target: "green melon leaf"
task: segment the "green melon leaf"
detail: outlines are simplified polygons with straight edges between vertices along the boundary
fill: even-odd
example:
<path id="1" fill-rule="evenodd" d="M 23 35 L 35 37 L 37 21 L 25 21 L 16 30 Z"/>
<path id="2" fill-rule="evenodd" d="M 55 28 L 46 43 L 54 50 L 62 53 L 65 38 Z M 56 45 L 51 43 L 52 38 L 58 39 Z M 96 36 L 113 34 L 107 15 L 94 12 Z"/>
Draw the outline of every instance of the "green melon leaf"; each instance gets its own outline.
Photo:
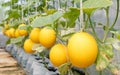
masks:
<path id="1" fill-rule="evenodd" d="M 101 8 L 105 8 L 112 5 L 113 4 L 112 0 L 88 0 L 84 2 L 83 5 L 83 9 L 85 13 L 90 14 L 95 10 Z"/>
<path id="2" fill-rule="evenodd" d="M 13 38 L 9 41 L 12 43 L 18 43 L 22 41 L 25 37 L 26 36 L 22 36 L 17 38 Z"/>
<path id="3" fill-rule="evenodd" d="M 24 25 L 26 26 L 21 26 L 17 29 L 23 30 L 27 30 L 29 28 L 27 27 L 31 27 L 28 25 Z"/>
<path id="4" fill-rule="evenodd" d="M 63 16 L 63 12 L 59 11 L 58 11 L 53 14 L 46 16 L 42 16 L 38 17 L 34 20 L 33 21 L 31 24 L 32 27 L 40 27 L 48 25 L 51 25 L 57 20 L 61 17 Z"/>
<path id="5" fill-rule="evenodd" d="M 80 11 L 78 8 L 70 8 L 69 11 L 66 12 L 63 17 L 66 19 L 67 25 L 69 27 L 74 27 L 75 26 L 75 22 L 78 17 L 79 17 Z"/>

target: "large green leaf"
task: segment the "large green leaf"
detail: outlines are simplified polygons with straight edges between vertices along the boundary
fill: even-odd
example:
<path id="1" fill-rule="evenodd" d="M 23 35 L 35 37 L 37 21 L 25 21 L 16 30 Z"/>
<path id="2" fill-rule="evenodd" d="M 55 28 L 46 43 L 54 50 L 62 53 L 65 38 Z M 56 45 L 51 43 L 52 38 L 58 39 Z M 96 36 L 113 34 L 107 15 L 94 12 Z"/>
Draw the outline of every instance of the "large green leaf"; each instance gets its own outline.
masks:
<path id="1" fill-rule="evenodd" d="M 18 2 L 18 0 L 12 0 L 10 1 L 9 1 L 2 3 L 2 6 L 6 6 L 4 7 L 13 5 Z"/>
<path id="2" fill-rule="evenodd" d="M 6 10 L 6 14 L 10 15 L 8 16 L 8 20 L 9 19 L 13 18 L 16 19 L 20 17 L 20 14 L 17 9 L 11 9 L 7 11 Z"/>
<path id="3" fill-rule="evenodd" d="M 83 3 L 83 9 L 85 13 L 90 14 L 97 9 L 101 8 L 105 8 L 112 5 L 113 4 L 112 0 L 85 0 Z M 79 3 L 80 0 L 75 0 L 75 3 Z"/>
<path id="4" fill-rule="evenodd" d="M 30 15 L 25 18 L 29 19 L 34 18 L 38 16 L 40 14 L 33 14 L 35 15 Z"/>
<path id="5" fill-rule="evenodd" d="M 22 37 L 14 38 L 13 38 L 9 41 L 12 43 L 18 43 L 22 41 L 25 37 L 23 35 Z"/>
<path id="6" fill-rule="evenodd" d="M 11 2 L 5 2 L 7 3 L 3 3 L 2 6 L 7 7 L 5 6 L 10 6 L 11 4 Z"/>
<path id="7" fill-rule="evenodd" d="M 30 25 L 24 25 L 26 26 L 21 26 L 17 29 L 23 30 L 27 30 L 29 26 Z"/>
<path id="8" fill-rule="evenodd" d="M 90 14 L 96 9 L 106 7 L 112 5 L 112 1 L 108 0 L 88 0 L 84 2 L 83 3 L 83 9 L 85 13 Z M 64 15 L 65 20 L 66 18 L 67 25 L 70 27 L 72 27 L 76 24 L 74 24 L 76 20 L 79 16 L 80 12 L 80 9 L 78 8 L 70 8 L 69 11 L 67 11 Z M 75 0 L 77 1 L 79 0 Z"/>
<path id="9" fill-rule="evenodd" d="M 83 8 L 85 13 L 90 14 L 95 10 L 99 8 L 107 7 L 113 4 L 112 0 L 88 0 L 83 3 Z"/>
<path id="10" fill-rule="evenodd" d="M 100 8 L 109 6 L 113 4 L 112 0 L 88 0 L 83 3 L 83 8 Z"/>
<path id="11" fill-rule="evenodd" d="M 18 28 L 19 24 L 24 23 L 26 22 L 23 20 L 16 20 L 14 21 L 11 23 L 10 22 L 10 27 L 12 27 L 16 29 Z"/>
<path id="12" fill-rule="evenodd" d="M 96 63 L 96 69 L 100 71 L 101 70 L 105 69 L 109 64 L 111 59 L 113 58 L 113 54 L 112 45 L 110 44 L 100 44 L 99 47 L 99 52 L 98 57 Z"/>
<path id="13" fill-rule="evenodd" d="M 65 20 L 66 18 L 67 26 L 72 27 L 76 25 L 74 24 L 76 20 L 79 16 L 80 12 L 78 8 L 70 8 L 69 11 L 67 11 L 64 15 Z"/>
<path id="14" fill-rule="evenodd" d="M 63 16 L 63 12 L 59 11 L 58 11 L 53 14 L 46 16 L 41 16 L 36 18 L 31 24 L 32 27 L 39 27 L 47 25 L 51 25 L 57 20 L 61 17 Z"/>

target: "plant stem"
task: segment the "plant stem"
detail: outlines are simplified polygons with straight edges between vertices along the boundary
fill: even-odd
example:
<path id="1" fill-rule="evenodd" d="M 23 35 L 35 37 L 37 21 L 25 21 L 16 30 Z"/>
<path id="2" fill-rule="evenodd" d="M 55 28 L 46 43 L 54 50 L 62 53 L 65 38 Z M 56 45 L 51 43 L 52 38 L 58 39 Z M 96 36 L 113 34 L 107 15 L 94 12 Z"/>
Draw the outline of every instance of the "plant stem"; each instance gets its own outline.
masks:
<path id="1" fill-rule="evenodd" d="M 58 10 L 62 9 L 61 8 L 61 2 L 62 1 L 58 0 Z"/>
<path id="2" fill-rule="evenodd" d="M 39 54 L 42 58 L 44 66 L 47 68 L 48 66 L 46 62 L 45 61 L 45 52 L 43 51 L 44 52 Z"/>
<path id="3" fill-rule="evenodd" d="M 45 4 L 44 8 L 43 6 L 44 10 L 45 11 L 46 11 L 48 6 L 47 1 L 48 0 L 44 0 Z"/>
<path id="4" fill-rule="evenodd" d="M 109 7 L 107 7 L 106 12 L 107 21 L 106 25 L 109 26 Z"/>
<path id="5" fill-rule="evenodd" d="M 90 16 L 88 16 L 90 24 L 91 27 L 94 34 L 96 35 L 96 33 L 91 20 Z"/>
<path id="6" fill-rule="evenodd" d="M 61 36 L 61 33 L 56 35 L 58 35 L 57 38 L 59 39 L 57 39 L 59 43 L 64 44 L 62 45 L 66 45 L 66 44 L 63 40 Z"/>
<path id="7" fill-rule="evenodd" d="M 109 32 L 109 28 L 105 33 L 104 36 L 103 41 L 104 43 L 106 39 Z"/>
<path id="8" fill-rule="evenodd" d="M 68 75 L 73 75 L 73 73 L 71 69 L 71 67 L 68 71 Z"/>
<path id="9" fill-rule="evenodd" d="M 101 72 L 100 70 L 99 75 L 102 75 L 102 71 Z"/>
<path id="10" fill-rule="evenodd" d="M 88 26 L 88 24 L 89 18 L 87 16 L 87 20 L 85 22 L 85 30 Z"/>
<path id="11" fill-rule="evenodd" d="M 53 0 L 53 5 L 55 9 L 55 1 Z"/>
<path id="12" fill-rule="evenodd" d="M 108 30 L 109 26 L 109 7 L 107 7 L 106 10 L 106 17 L 107 23 L 106 21 L 107 30 L 106 30 L 104 35 L 103 42 L 105 41 L 107 36 L 109 32 L 109 28 Z"/>
<path id="13" fill-rule="evenodd" d="M 87 70 L 85 67 L 84 71 L 85 69 L 85 75 L 88 75 Z"/>
<path id="14" fill-rule="evenodd" d="M 67 2 L 66 0 L 65 5 L 65 11 L 66 11 L 68 7 Z"/>
<path id="15" fill-rule="evenodd" d="M 75 7 L 74 0 L 72 0 L 72 5 L 74 8 L 74 5 Z"/>
<path id="16" fill-rule="evenodd" d="M 117 0 L 117 7 L 116 16 L 114 21 L 112 25 L 111 24 L 111 28 L 110 26 L 106 31 L 104 35 L 103 41 L 104 43 L 106 39 L 109 32 L 115 25 L 117 21 L 119 13 L 119 0 Z"/>
<path id="17" fill-rule="evenodd" d="M 93 33 L 98 41 L 101 42 L 102 42 L 98 37 L 96 33 L 91 20 L 90 15 L 88 15 L 88 20 L 89 18 L 90 25 L 92 29 Z"/>
<path id="18" fill-rule="evenodd" d="M 113 28 L 117 21 L 119 14 L 119 0 L 117 0 L 117 8 L 116 17 L 111 27 L 109 28 L 112 29 Z"/>

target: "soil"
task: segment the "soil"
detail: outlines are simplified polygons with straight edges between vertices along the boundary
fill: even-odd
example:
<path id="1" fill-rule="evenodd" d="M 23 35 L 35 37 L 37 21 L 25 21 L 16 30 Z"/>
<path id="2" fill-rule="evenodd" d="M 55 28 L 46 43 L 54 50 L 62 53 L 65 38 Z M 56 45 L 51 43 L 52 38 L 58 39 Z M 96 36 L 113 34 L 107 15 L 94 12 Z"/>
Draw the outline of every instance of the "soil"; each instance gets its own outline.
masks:
<path id="1" fill-rule="evenodd" d="M 17 61 L 11 56 L 13 55 L 10 55 L 7 51 L 6 53 L 5 49 L 1 48 L 0 51 L 0 75 L 26 75 L 25 70 L 19 66 Z"/>

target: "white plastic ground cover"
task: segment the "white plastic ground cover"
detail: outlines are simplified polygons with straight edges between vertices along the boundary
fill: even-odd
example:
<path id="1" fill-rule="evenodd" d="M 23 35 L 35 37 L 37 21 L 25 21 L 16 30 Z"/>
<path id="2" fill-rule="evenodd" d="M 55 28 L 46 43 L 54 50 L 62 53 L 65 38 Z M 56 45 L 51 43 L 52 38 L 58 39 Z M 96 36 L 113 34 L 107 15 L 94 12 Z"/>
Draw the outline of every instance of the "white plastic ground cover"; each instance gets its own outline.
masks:
<path id="1" fill-rule="evenodd" d="M 56 68 L 56 71 L 49 71 L 46 67 L 45 69 L 44 65 L 39 57 L 36 55 L 29 54 L 25 53 L 23 49 L 16 46 L 17 45 L 12 44 L 8 44 L 6 47 L 6 51 L 7 51 L 13 55 L 14 58 L 15 56 L 15 58 L 18 62 L 19 65 L 21 65 L 22 69 L 23 67 L 26 72 L 26 74 L 31 75 L 59 75 L 59 73 Z M 49 67 L 54 66 L 50 63 L 49 59 L 45 58 L 45 59 L 48 64 L 48 67 L 51 66 Z"/>
<path id="2" fill-rule="evenodd" d="M 0 34 L 0 48 L 4 48 L 6 46 L 6 42 L 8 38 L 6 36 L 5 37 L 1 31 Z"/>

